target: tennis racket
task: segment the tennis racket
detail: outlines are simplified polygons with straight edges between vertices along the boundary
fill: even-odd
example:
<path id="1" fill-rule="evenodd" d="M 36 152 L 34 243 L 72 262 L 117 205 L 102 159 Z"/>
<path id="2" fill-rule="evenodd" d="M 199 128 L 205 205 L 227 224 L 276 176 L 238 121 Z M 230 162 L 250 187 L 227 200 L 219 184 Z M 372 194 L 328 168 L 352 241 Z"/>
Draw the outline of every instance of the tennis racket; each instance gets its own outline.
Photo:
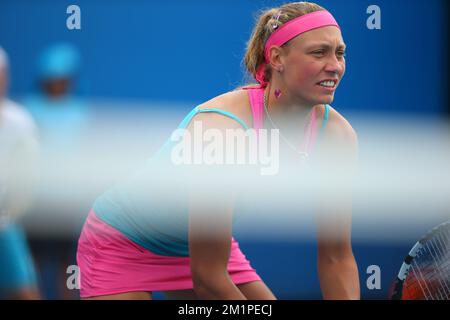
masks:
<path id="1" fill-rule="evenodd" d="M 426 234 L 414 245 L 405 259 L 395 280 L 390 298 L 393 300 L 450 300 L 450 220 L 449 220 L 432 229 Z"/>

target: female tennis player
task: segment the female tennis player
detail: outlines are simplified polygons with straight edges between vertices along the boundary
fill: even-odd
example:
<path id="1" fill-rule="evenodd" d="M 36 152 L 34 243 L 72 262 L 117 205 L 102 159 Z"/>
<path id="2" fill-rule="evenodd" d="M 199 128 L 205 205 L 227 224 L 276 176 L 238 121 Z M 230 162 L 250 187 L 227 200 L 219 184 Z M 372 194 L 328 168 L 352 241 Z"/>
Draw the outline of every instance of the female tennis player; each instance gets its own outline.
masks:
<path id="1" fill-rule="evenodd" d="M 175 179 L 169 191 L 164 187 L 172 177 L 163 175 L 172 171 L 170 164 L 165 172 L 163 163 L 170 163 L 169 154 L 174 144 L 170 140 L 148 164 L 127 181 L 112 188 L 97 199 L 85 223 L 79 240 L 77 256 L 81 279 L 80 296 L 86 299 L 151 299 L 153 291 L 161 291 L 170 299 L 275 299 L 274 295 L 263 282 L 244 255 L 232 235 L 232 224 L 235 213 L 235 197 L 246 197 L 242 192 L 236 192 L 239 181 L 229 187 L 229 192 L 221 192 L 218 196 L 209 190 L 209 186 L 193 188 L 179 184 L 181 180 Z M 194 135 L 193 122 L 201 122 L 203 129 L 249 129 L 278 128 L 286 147 L 296 154 L 321 154 L 322 146 L 328 145 L 339 146 L 339 156 L 350 164 L 356 160 L 357 141 L 356 134 L 348 122 L 328 104 L 333 101 L 334 93 L 345 71 L 345 47 L 339 26 L 331 14 L 316 4 L 305 2 L 294 2 L 262 12 L 251 36 L 244 59 L 247 69 L 258 81 L 260 85 L 247 86 L 216 97 L 194 108 L 179 125 Z M 351 192 L 340 192 L 338 197 L 323 200 L 317 205 L 318 269 L 324 299 L 359 299 L 359 284 L 357 266 L 352 252 L 350 236 Z M 303 140 L 304 149 L 295 149 Z"/>

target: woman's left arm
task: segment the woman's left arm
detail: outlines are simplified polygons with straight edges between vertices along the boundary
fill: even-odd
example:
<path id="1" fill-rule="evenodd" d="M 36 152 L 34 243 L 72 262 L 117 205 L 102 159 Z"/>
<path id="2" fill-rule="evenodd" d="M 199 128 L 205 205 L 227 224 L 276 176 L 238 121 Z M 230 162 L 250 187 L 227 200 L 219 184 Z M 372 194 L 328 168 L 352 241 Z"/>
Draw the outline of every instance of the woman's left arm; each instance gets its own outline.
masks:
<path id="1" fill-rule="evenodd" d="M 341 203 L 333 209 L 333 215 L 338 216 L 334 218 L 322 216 L 318 218 L 318 256 L 317 261 L 319 278 L 323 296 L 324 299 L 337 299 L 342 300 L 353 299 L 360 299 L 360 292 L 358 270 L 356 262 L 352 252 L 351 237 L 351 219 L 349 211 L 351 209 L 345 204 Z"/>
<path id="2" fill-rule="evenodd" d="M 357 166 L 358 148 L 357 135 L 349 123 L 333 109 L 321 143 L 321 148 L 319 164 L 320 171 L 321 187 L 318 194 L 319 198 L 316 204 L 318 253 L 317 257 L 318 271 L 322 293 L 324 299 L 360 299 L 360 290 L 358 268 L 352 251 L 351 236 L 352 192 L 352 187 Z"/>

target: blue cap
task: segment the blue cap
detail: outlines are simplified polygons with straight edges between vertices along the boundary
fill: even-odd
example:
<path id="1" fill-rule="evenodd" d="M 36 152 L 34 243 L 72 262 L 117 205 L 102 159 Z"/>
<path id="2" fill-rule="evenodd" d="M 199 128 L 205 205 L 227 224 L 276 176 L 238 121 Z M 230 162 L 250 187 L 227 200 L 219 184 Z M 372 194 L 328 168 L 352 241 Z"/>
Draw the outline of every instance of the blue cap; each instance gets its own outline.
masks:
<path id="1" fill-rule="evenodd" d="M 77 49 L 71 44 L 62 43 L 60 44 L 53 45 L 44 50 L 39 58 L 38 65 L 39 73 L 39 77 L 48 79 L 51 78 L 66 78 L 73 77 L 79 70 L 81 59 L 80 55 Z"/>

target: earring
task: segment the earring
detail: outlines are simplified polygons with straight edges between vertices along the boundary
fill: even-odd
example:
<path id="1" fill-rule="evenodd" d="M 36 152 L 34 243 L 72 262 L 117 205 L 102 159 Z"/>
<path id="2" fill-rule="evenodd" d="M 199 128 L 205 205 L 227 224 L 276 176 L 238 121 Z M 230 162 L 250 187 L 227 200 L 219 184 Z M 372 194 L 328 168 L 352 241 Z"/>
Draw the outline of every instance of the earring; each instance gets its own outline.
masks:
<path id="1" fill-rule="evenodd" d="M 281 95 L 282 93 L 280 89 L 275 89 L 274 94 L 276 99 L 277 98 L 278 99 Z"/>

